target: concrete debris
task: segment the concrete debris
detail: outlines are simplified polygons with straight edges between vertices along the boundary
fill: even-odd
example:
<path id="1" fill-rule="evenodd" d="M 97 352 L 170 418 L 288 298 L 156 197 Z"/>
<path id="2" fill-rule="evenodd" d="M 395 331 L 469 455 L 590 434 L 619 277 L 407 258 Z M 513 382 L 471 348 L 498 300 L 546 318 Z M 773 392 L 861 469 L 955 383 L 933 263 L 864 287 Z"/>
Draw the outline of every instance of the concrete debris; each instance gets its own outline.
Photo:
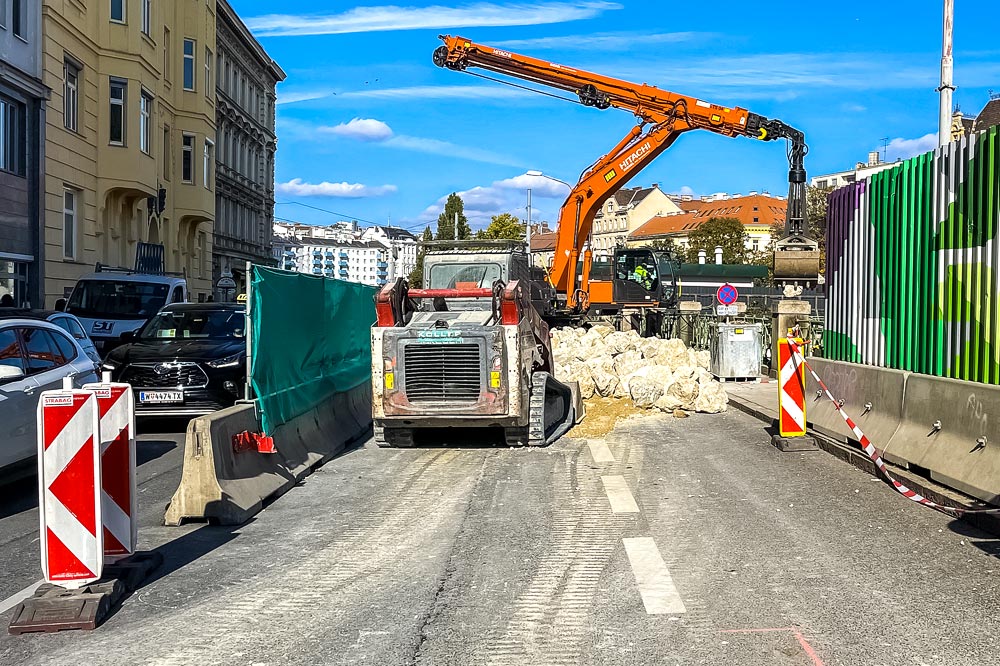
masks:
<path id="1" fill-rule="evenodd" d="M 598 397 L 633 402 L 637 409 L 656 409 L 679 418 L 685 418 L 689 412 L 718 413 L 727 410 L 728 398 L 725 389 L 708 370 L 710 363 L 709 352 L 690 349 L 679 339 L 640 338 L 634 331 L 621 332 L 603 324 L 588 329 L 576 328 L 557 328 L 552 330 L 553 352 L 556 363 L 556 376 L 561 379 L 580 382 L 581 394 L 586 398 Z"/>

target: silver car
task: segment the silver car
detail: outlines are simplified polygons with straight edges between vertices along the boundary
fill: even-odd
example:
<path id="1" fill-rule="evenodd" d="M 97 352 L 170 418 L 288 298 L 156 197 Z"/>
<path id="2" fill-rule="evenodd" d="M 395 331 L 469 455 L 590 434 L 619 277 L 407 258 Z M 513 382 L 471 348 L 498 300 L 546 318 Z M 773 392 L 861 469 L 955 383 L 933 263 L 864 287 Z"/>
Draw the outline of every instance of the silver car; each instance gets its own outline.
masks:
<path id="1" fill-rule="evenodd" d="M 4 470 L 4 477 L 9 477 L 12 472 L 32 469 L 37 450 L 36 433 L 36 413 L 39 397 L 43 391 L 59 389 L 65 376 L 73 376 L 75 386 L 98 381 L 98 365 L 88 355 L 77 340 L 57 325 L 35 318 L 8 318 L 0 319 L 0 470 Z"/>

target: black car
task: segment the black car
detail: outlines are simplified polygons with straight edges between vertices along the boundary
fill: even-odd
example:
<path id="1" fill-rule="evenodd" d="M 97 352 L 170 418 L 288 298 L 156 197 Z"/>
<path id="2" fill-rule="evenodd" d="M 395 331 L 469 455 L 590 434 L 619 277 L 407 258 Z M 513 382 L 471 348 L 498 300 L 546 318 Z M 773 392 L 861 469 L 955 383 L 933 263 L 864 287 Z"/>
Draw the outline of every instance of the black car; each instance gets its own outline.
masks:
<path id="1" fill-rule="evenodd" d="M 195 416 L 207 414 L 233 405 L 236 400 L 243 397 L 246 378 L 246 310 L 244 304 L 174 304 L 166 306 L 136 334 L 124 336 L 126 343 L 114 349 L 104 361 L 104 369 L 112 371 L 113 380 L 130 383 L 134 387 L 137 415 L 152 416 Z"/>

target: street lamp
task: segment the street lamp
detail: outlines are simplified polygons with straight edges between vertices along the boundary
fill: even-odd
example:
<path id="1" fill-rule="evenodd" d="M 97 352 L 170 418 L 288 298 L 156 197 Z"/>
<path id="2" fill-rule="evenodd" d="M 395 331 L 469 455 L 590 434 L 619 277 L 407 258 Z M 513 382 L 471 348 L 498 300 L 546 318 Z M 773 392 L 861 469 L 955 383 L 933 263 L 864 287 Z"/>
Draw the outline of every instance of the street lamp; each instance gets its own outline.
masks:
<path id="1" fill-rule="evenodd" d="M 529 264 L 531 260 L 531 187 L 527 188 L 527 214 L 526 239 L 529 257 Z M 538 170 L 528 170 L 525 175 L 532 177 L 541 177 L 564 185 L 572 191 L 572 186 L 568 183 L 562 180 L 549 176 Z"/>

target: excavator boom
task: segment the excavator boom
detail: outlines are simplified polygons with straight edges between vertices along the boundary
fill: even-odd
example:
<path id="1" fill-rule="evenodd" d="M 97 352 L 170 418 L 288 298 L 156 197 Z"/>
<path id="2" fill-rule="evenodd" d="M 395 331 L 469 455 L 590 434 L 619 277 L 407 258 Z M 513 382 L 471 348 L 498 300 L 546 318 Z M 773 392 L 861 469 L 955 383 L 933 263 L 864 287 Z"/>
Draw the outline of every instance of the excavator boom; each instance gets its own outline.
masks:
<path id="1" fill-rule="evenodd" d="M 785 234 L 775 255 L 775 277 L 781 282 L 806 282 L 815 280 L 819 270 L 819 255 L 816 243 L 808 238 L 805 214 L 805 157 L 807 150 L 803 133 L 780 121 L 767 118 L 738 107 L 726 107 L 645 84 L 638 84 L 475 43 L 462 37 L 440 36 L 445 43 L 434 51 L 433 60 L 436 65 L 457 71 L 478 68 L 574 94 L 582 104 L 600 109 L 615 108 L 631 112 L 639 122 L 614 148 L 583 172 L 560 210 L 554 261 L 550 273 L 550 281 L 565 300 L 565 308 L 584 313 L 590 304 L 587 269 L 591 262 L 587 245 L 596 215 L 605 201 L 663 152 L 684 132 L 699 128 L 730 137 L 746 136 L 766 141 L 786 139 L 790 142 L 789 195 Z M 578 283 L 577 266 L 582 258 L 585 270 Z"/>

